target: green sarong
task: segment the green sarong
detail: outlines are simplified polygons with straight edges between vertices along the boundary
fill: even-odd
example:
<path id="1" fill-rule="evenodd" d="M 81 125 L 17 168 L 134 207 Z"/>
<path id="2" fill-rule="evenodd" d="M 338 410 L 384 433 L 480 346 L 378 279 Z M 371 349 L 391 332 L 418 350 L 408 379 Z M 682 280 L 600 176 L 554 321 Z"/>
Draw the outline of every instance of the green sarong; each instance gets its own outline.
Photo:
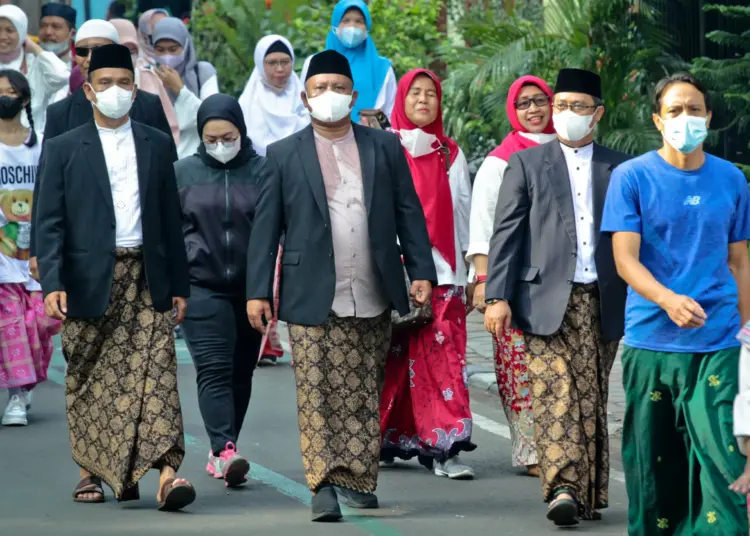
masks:
<path id="1" fill-rule="evenodd" d="M 626 407 L 622 450 L 628 497 L 628 536 L 748 536 L 748 522 L 745 497 L 728 489 L 729 485 L 743 473 L 745 462 L 733 434 L 733 402 L 738 390 L 739 347 L 708 353 L 695 354 L 648 351 L 625 346 L 622 358 Z"/>

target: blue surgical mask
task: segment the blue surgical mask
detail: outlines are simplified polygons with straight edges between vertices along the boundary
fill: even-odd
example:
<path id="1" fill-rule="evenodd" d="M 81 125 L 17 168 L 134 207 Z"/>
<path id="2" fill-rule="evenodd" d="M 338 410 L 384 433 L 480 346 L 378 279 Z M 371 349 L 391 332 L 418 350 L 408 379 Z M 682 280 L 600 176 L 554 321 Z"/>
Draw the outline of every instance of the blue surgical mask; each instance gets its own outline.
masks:
<path id="1" fill-rule="evenodd" d="M 351 27 L 340 28 L 336 28 L 335 32 L 339 39 L 346 48 L 355 48 L 360 45 L 366 40 L 368 35 L 366 30 L 363 30 L 359 28 L 349 26 Z"/>
<path id="2" fill-rule="evenodd" d="M 699 117 L 683 114 L 677 117 L 668 119 L 662 119 L 664 127 L 662 134 L 665 140 L 675 149 L 684 154 L 689 154 L 695 151 L 704 142 L 708 134 L 707 117 Z"/>

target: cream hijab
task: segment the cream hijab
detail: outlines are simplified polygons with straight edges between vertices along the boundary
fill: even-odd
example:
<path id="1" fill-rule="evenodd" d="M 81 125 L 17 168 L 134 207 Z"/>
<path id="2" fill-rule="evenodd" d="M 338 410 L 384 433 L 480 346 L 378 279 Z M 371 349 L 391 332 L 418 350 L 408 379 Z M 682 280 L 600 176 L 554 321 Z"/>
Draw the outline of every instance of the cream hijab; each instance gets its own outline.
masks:
<path id="1" fill-rule="evenodd" d="M 279 35 L 268 35 L 257 42 L 254 54 L 255 67 L 239 100 L 253 147 L 258 154 L 265 156 L 267 146 L 300 130 L 309 124 L 310 117 L 302 102 L 300 93 L 305 89 L 296 73 L 292 71 L 286 88 L 282 90 L 271 88 L 266 78 L 264 68 L 264 60 L 269 48 L 279 41 L 288 49 L 293 63 L 295 58 L 292 45 L 287 39 Z"/>

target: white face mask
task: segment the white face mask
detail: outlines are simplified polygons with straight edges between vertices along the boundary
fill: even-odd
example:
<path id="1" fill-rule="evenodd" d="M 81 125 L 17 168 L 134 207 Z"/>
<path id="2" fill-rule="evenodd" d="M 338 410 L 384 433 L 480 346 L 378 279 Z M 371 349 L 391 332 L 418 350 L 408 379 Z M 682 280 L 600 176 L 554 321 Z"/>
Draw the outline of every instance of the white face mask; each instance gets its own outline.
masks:
<path id="1" fill-rule="evenodd" d="M 239 138 L 231 142 L 221 142 L 210 144 L 204 144 L 208 155 L 215 159 L 223 164 L 225 164 L 235 158 L 241 150 L 241 141 Z"/>
<path id="2" fill-rule="evenodd" d="M 311 113 L 312 117 L 321 122 L 326 123 L 333 123 L 343 120 L 350 112 L 350 107 L 352 99 L 352 95 L 345 95 L 337 93 L 333 91 L 327 91 L 322 94 L 313 98 L 308 98 L 308 103 L 312 109 Z"/>
<path id="3" fill-rule="evenodd" d="M 57 55 L 61 54 L 67 51 L 69 47 L 69 40 L 64 41 L 59 43 L 53 42 L 39 42 L 40 47 L 44 50 L 53 53 Z"/>
<path id="4" fill-rule="evenodd" d="M 112 119 L 119 119 L 127 115 L 132 107 L 133 99 L 133 90 L 126 90 L 118 86 L 112 86 L 106 90 L 99 92 L 94 91 L 96 98 L 94 105 L 103 115 Z"/>
<path id="5" fill-rule="evenodd" d="M 573 142 L 577 142 L 583 139 L 592 132 L 594 127 L 590 126 L 594 118 L 594 114 L 588 115 L 579 115 L 571 110 L 567 110 L 557 114 L 553 114 L 553 122 L 556 132 L 562 139 Z"/>
<path id="6" fill-rule="evenodd" d="M 427 133 L 421 129 L 417 128 L 412 130 L 402 130 L 398 131 L 402 145 L 409 153 L 412 157 L 416 158 L 433 152 L 438 149 L 440 145 L 435 135 Z"/>
<path id="7" fill-rule="evenodd" d="M 707 118 L 703 117 L 690 116 L 683 114 L 677 117 L 669 119 L 661 119 L 664 127 L 662 134 L 665 140 L 675 149 L 684 154 L 690 154 L 700 147 L 706 139 L 708 135 Z"/>

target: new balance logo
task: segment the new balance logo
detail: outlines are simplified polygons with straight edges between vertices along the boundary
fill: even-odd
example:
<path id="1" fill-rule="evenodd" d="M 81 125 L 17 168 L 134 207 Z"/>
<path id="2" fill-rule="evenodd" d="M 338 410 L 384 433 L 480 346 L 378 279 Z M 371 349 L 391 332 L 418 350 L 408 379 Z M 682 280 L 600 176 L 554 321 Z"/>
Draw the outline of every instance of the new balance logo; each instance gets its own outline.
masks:
<path id="1" fill-rule="evenodd" d="M 684 205 L 687 206 L 687 205 L 696 206 L 700 204 L 701 198 L 700 196 L 687 196 L 684 201 Z"/>

